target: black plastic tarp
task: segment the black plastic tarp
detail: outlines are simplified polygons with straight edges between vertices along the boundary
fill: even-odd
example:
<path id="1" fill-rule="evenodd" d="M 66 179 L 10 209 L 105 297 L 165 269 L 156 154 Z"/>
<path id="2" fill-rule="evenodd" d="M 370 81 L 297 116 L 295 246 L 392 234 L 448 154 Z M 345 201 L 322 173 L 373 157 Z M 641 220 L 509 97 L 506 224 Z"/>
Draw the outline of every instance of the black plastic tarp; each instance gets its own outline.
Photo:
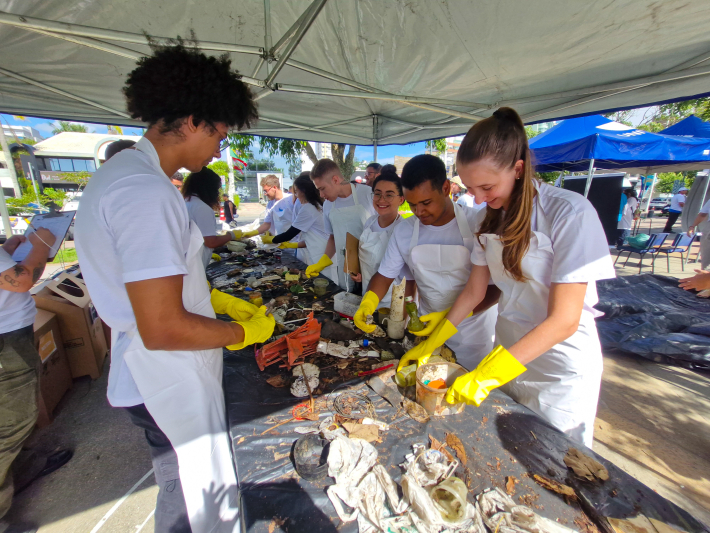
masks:
<path id="1" fill-rule="evenodd" d="M 693 369 L 710 370 L 710 300 L 696 297 L 696 292 L 680 289 L 676 278 L 658 275 L 642 274 L 644 275 L 626 276 L 598 282 L 599 303 L 595 307 L 606 314 L 596 321 L 603 349 L 616 349 L 637 355 L 656 362 L 676 364 Z"/>
<path id="2" fill-rule="evenodd" d="M 357 379 L 344 384 L 328 386 L 326 408 L 319 413 L 321 419 L 333 414 L 331 406 L 335 395 L 347 390 L 367 395 L 373 402 L 378 418 L 391 426 L 390 430 L 381 433 L 382 441 L 374 444 L 379 454 L 378 463 L 384 466 L 395 481 L 400 482 L 402 462 L 414 443 L 428 444 L 430 435 L 445 442 L 447 432 L 456 434 L 464 444 L 468 462 L 455 473 L 469 484 L 469 499 L 488 487 L 505 487 L 507 476 L 514 476 L 518 481 L 513 498 L 529 505 L 539 514 L 579 531 L 582 511 L 578 504 L 566 502 L 564 498 L 537 485 L 531 476 L 539 474 L 573 486 L 581 497 L 600 515 L 627 519 L 641 513 L 691 533 L 708 531 L 704 526 L 682 510 L 590 450 L 571 441 L 530 410 L 516 403 L 500 391 L 495 390 L 480 408 L 469 406 L 460 414 L 432 420 L 426 423 L 417 422 L 389 404 L 367 387 L 364 380 Z M 318 482 L 309 482 L 299 477 L 293 466 L 293 446 L 300 435 L 293 430 L 300 426 L 317 427 L 318 421 L 291 421 L 267 432 L 274 424 L 291 419 L 291 409 L 302 401 L 290 395 L 288 388 L 274 388 L 265 382 L 269 377 L 286 371 L 273 365 L 260 372 L 256 364 L 253 347 L 236 352 L 224 351 L 224 384 L 229 428 L 237 474 L 240 486 L 243 531 L 254 532 L 281 531 L 300 532 L 357 532 L 357 522 L 342 524 L 325 492 L 331 478 Z M 583 483 L 572 478 L 562 460 L 570 447 L 575 447 L 596 458 L 608 468 L 611 479 L 602 483 Z M 227 271 L 225 266 L 215 267 L 215 274 Z"/>

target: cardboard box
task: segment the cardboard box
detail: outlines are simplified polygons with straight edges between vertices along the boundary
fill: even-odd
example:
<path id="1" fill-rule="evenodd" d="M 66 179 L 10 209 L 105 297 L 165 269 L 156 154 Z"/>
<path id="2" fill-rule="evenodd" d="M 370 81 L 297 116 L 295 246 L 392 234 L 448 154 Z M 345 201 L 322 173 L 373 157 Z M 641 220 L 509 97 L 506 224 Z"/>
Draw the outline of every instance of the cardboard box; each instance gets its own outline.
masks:
<path id="1" fill-rule="evenodd" d="M 53 419 L 53 411 L 66 392 L 72 385 L 71 373 L 64 348 L 57 316 L 53 313 L 39 309 L 37 313 L 34 325 L 34 343 L 42 361 L 40 370 L 39 385 L 40 390 L 38 427 L 43 427 L 51 423 Z"/>
<path id="2" fill-rule="evenodd" d="M 73 379 L 88 374 L 93 379 L 100 377 L 107 352 L 107 344 L 103 332 L 102 323 L 91 301 L 84 283 L 79 278 L 65 272 L 49 282 L 40 290 L 33 295 L 37 308 L 49 311 L 56 314 Z"/>

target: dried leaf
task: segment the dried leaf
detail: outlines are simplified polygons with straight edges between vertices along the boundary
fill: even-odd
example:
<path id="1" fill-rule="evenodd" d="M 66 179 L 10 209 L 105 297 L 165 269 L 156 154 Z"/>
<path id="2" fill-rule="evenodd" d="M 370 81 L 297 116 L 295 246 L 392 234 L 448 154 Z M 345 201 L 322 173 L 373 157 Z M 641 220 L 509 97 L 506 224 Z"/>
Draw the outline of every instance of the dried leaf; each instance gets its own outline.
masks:
<path id="1" fill-rule="evenodd" d="M 573 488 L 548 478 L 535 474 L 534 473 L 533 477 L 536 482 L 545 488 L 552 491 L 562 495 L 571 497 L 576 499 L 576 494 Z"/>
<path id="2" fill-rule="evenodd" d="M 274 452 L 274 460 L 278 460 L 286 458 L 290 456 L 290 452 L 286 452 L 282 453 Z"/>
<path id="3" fill-rule="evenodd" d="M 428 414 L 424 408 L 418 404 L 406 398 L 402 399 L 402 404 L 407 415 L 413 419 L 419 422 L 424 423 L 428 422 L 430 418 Z"/>
<path id="4" fill-rule="evenodd" d="M 446 448 L 446 444 L 442 443 L 437 439 L 431 435 L 429 435 L 431 449 L 439 451 L 445 455 L 450 462 L 455 460 L 450 452 Z"/>
<path id="5" fill-rule="evenodd" d="M 574 448 L 569 448 L 568 453 L 564 456 L 564 461 L 567 466 L 573 470 L 576 475 L 589 481 L 593 481 L 597 478 L 603 481 L 609 480 L 609 474 L 607 469 L 600 463 L 591 457 L 586 455 Z"/>
<path id="6" fill-rule="evenodd" d="M 379 428 L 375 425 L 346 422 L 342 424 L 348 432 L 350 438 L 359 438 L 369 442 L 373 442 L 379 440 Z"/>
<path id="7" fill-rule="evenodd" d="M 268 533 L 273 533 L 275 532 L 277 527 L 280 528 L 285 524 L 286 520 L 284 519 L 274 517 L 270 523 L 268 527 Z"/>
<path id="8" fill-rule="evenodd" d="M 507 494 L 511 496 L 515 494 L 515 484 L 519 482 L 514 476 L 507 476 L 506 479 L 506 490 Z"/>
<path id="9" fill-rule="evenodd" d="M 268 384 L 276 388 L 282 388 L 287 387 L 289 383 L 289 379 L 283 375 L 279 374 L 271 377 L 266 380 Z"/>
<path id="10" fill-rule="evenodd" d="M 459 460 L 463 465 L 467 465 L 467 458 L 465 450 L 463 444 L 456 434 L 452 433 L 447 433 L 446 438 L 446 444 L 454 450 Z"/>

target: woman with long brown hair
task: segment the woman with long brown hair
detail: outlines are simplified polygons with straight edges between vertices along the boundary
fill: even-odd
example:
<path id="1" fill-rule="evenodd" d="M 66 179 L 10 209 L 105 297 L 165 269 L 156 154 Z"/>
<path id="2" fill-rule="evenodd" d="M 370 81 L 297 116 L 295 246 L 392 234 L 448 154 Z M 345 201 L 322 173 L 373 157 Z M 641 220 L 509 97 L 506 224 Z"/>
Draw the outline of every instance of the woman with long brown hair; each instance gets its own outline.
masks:
<path id="1" fill-rule="evenodd" d="M 471 372 L 458 378 L 446 394 L 450 403 L 464 402 L 480 405 L 491 389 L 499 386 L 515 400 L 533 410 L 575 440 L 591 447 L 602 369 L 602 354 L 594 319 L 599 313 L 592 308 L 597 303 L 596 280 L 615 277 L 607 242 L 597 214 L 591 204 L 579 194 L 550 186 L 535 179 L 524 125 L 514 109 L 501 108 L 490 117 L 475 124 L 462 141 L 457 158 L 457 169 L 466 187 L 488 205 L 478 213 L 480 222 L 471 256 L 472 268 L 468 282 L 446 317 L 440 323 L 430 338 L 440 345 L 457 331 L 456 327 L 484 297 L 490 279 L 501 291 L 496 329 L 496 348 Z"/>

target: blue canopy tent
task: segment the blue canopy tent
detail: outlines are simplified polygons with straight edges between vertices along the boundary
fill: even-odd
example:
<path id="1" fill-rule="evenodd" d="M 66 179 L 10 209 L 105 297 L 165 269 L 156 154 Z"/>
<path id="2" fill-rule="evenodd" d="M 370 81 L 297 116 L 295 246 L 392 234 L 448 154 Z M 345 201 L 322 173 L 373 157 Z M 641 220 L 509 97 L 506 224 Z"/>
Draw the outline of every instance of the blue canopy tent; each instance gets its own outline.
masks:
<path id="1" fill-rule="evenodd" d="M 710 139 L 698 139 L 654 134 L 615 122 L 599 115 L 594 115 L 565 120 L 534 138 L 530 143 L 536 170 L 540 172 L 563 171 L 579 172 L 587 170 L 589 174 L 585 189 L 585 198 L 589 192 L 594 167 L 612 170 L 621 169 L 631 173 L 648 174 L 659 172 L 689 170 L 710 166 Z"/>
<path id="2" fill-rule="evenodd" d="M 689 117 L 659 132 L 661 134 L 697 138 L 710 138 L 710 123 L 704 121 L 694 115 L 690 115 Z"/>

